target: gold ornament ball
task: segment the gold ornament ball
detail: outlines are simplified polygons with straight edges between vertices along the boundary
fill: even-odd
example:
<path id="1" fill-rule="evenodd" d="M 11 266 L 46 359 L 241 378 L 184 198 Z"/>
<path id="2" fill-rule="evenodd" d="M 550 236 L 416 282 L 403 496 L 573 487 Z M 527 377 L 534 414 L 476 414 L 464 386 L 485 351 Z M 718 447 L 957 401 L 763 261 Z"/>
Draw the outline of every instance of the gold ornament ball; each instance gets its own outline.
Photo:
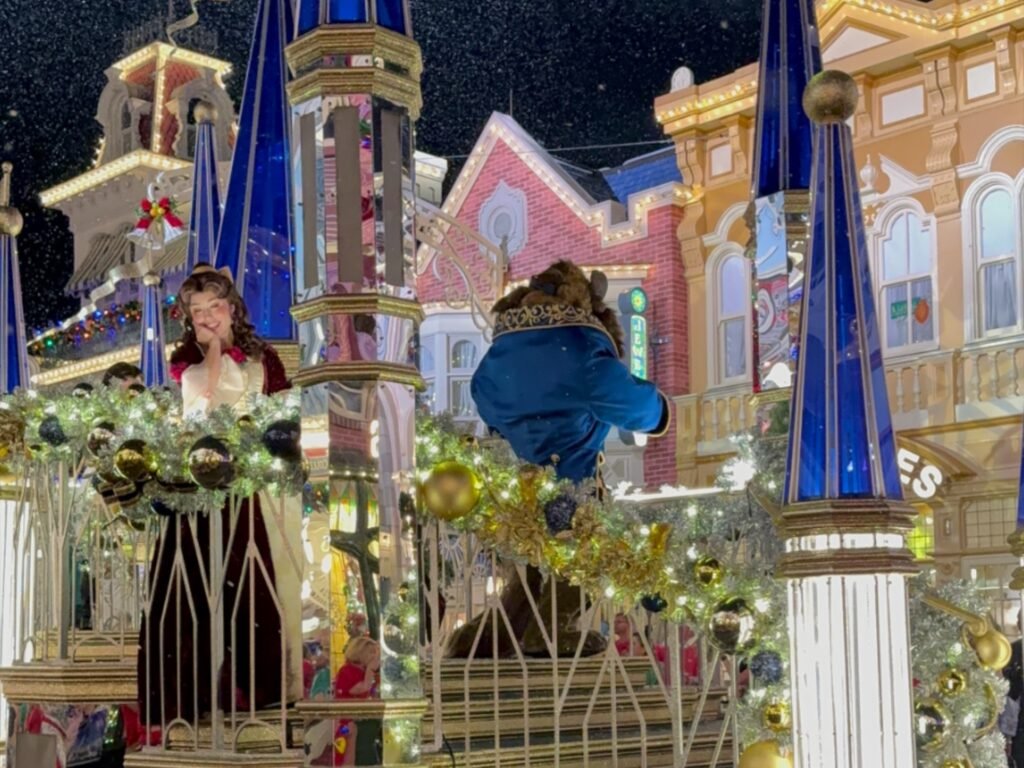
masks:
<path id="1" fill-rule="evenodd" d="M 937 685 L 940 692 L 945 696 L 951 697 L 959 695 L 965 690 L 967 683 L 967 675 L 962 671 L 955 668 L 947 668 L 938 676 Z"/>
<path id="2" fill-rule="evenodd" d="M 767 704 L 763 712 L 763 723 L 765 727 L 776 733 L 781 733 L 789 731 L 791 724 L 791 716 L 789 704 L 783 701 L 775 701 Z"/>
<path id="3" fill-rule="evenodd" d="M 0 410 L 0 461 L 10 453 L 15 450 L 22 444 L 25 430 L 25 423 L 19 417 L 9 410 Z"/>
<path id="4" fill-rule="evenodd" d="M 422 494 L 424 503 L 429 512 L 437 518 L 448 521 L 460 519 L 473 512 L 480 500 L 481 494 L 481 484 L 479 479 L 470 468 L 456 461 L 443 461 L 434 467 L 423 485 Z"/>
<path id="5" fill-rule="evenodd" d="M 803 108 L 808 117 L 815 123 L 824 124 L 843 122 L 850 118 L 855 112 L 859 96 L 856 82 L 846 73 L 834 70 L 827 70 L 817 74 L 810 80 L 803 93 Z"/>
<path id="6" fill-rule="evenodd" d="M 11 206 L 0 206 L 0 235 L 8 235 L 16 238 L 21 232 L 23 228 L 23 218 L 19 210 Z"/>
<path id="7" fill-rule="evenodd" d="M 126 480 L 136 483 L 145 481 L 152 477 L 156 469 L 155 457 L 143 440 L 131 439 L 121 444 L 114 456 L 114 468 L 118 475 Z"/>
<path id="8" fill-rule="evenodd" d="M 981 666 L 986 669 L 997 672 L 1005 668 L 1010 661 L 1012 653 L 1012 649 L 1009 640 L 1003 634 L 993 627 L 989 626 L 986 631 L 979 635 L 970 635 L 967 631 L 966 626 L 964 632 L 970 645 L 973 649 Z"/>
<path id="9" fill-rule="evenodd" d="M 193 116 L 196 123 L 211 122 L 216 122 L 218 116 L 216 108 L 212 103 L 205 101 L 200 101 L 193 107 Z"/>
<path id="10" fill-rule="evenodd" d="M 780 745 L 775 740 L 767 740 L 754 743 L 747 747 L 741 754 L 737 768 L 792 768 L 793 764 L 791 756 L 782 756 Z"/>
<path id="11" fill-rule="evenodd" d="M 916 740 L 919 748 L 926 752 L 933 751 L 941 746 L 948 734 L 949 716 L 945 706 L 935 698 L 926 698 L 918 701 L 914 704 L 915 727 Z"/>
<path id="12" fill-rule="evenodd" d="M 704 587 L 713 587 L 721 582 L 723 574 L 723 570 L 720 563 L 716 558 L 708 556 L 703 556 L 698 559 L 694 565 L 694 574 L 697 581 Z"/>
<path id="13" fill-rule="evenodd" d="M 722 601 L 715 606 L 709 621 L 708 631 L 710 642 L 724 654 L 733 654 L 746 648 L 752 640 L 755 620 L 753 613 L 743 598 L 734 597 Z"/>
<path id="14" fill-rule="evenodd" d="M 970 763 L 963 759 L 958 758 L 956 759 L 947 759 L 941 764 L 941 768 L 971 768 Z"/>

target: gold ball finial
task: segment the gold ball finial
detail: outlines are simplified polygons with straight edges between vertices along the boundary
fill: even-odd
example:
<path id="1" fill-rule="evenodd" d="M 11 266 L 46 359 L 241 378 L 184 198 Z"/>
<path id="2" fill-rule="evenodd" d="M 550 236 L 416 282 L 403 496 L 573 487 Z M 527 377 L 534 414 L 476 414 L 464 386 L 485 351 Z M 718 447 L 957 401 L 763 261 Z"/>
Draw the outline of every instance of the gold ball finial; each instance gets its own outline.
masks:
<path id="1" fill-rule="evenodd" d="M 23 228 L 23 218 L 18 209 L 11 206 L 0 206 L 0 235 L 8 235 L 16 238 L 21 232 Z"/>
<path id="2" fill-rule="evenodd" d="M 196 123 L 211 122 L 216 122 L 218 116 L 216 108 L 213 104 L 207 101 L 200 101 L 193 107 L 193 115 Z"/>
<path id="3" fill-rule="evenodd" d="M 856 83 L 848 74 L 835 70 L 827 70 L 819 73 L 812 78 L 805 89 L 802 100 L 803 108 L 808 117 L 814 122 L 820 124 L 828 124 L 846 121 L 855 113 L 859 95 Z"/>

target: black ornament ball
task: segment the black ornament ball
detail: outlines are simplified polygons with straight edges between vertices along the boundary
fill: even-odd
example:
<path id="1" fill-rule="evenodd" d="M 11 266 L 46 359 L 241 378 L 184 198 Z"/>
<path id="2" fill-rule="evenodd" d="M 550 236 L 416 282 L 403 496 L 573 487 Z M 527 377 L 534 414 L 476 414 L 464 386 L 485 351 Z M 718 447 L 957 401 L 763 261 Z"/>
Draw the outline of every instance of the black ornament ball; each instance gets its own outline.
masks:
<path id="1" fill-rule="evenodd" d="M 577 509 L 577 501 L 570 496 L 561 493 L 544 504 L 544 513 L 547 526 L 552 536 L 571 530 L 573 518 Z"/>
<path id="2" fill-rule="evenodd" d="M 272 423 L 265 429 L 262 438 L 263 444 L 271 456 L 290 461 L 298 461 L 301 457 L 300 439 L 301 435 L 301 428 L 298 422 L 290 420 L 280 420 Z"/>
<path id="3" fill-rule="evenodd" d="M 71 393 L 73 397 L 80 399 L 88 398 L 94 392 L 94 387 L 90 384 L 86 382 L 80 382 L 73 388 Z"/>
<path id="4" fill-rule="evenodd" d="M 760 651 L 751 658 L 749 664 L 751 675 L 760 683 L 766 685 L 773 685 L 780 682 L 783 677 L 783 668 L 781 656 L 776 651 Z"/>
<path id="5" fill-rule="evenodd" d="M 68 439 L 58 418 L 56 415 L 49 415 L 44 418 L 40 424 L 39 429 L 39 435 L 41 439 L 50 445 L 56 447 L 60 446 L 66 443 Z"/>
<path id="6" fill-rule="evenodd" d="M 641 604 L 644 609 L 651 613 L 659 613 L 667 607 L 668 603 L 661 595 L 657 593 L 653 595 L 647 595 L 641 598 Z"/>
<path id="7" fill-rule="evenodd" d="M 136 397 L 146 392 L 146 388 L 144 385 L 137 383 L 131 385 L 127 388 L 127 392 L 130 397 Z"/>
<path id="8" fill-rule="evenodd" d="M 170 506 L 164 502 L 158 499 L 152 499 L 150 503 L 150 507 L 155 514 L 165 517 L 174 517 L 176 514 L 175 510 Z"/>
<path id="9" fill-rule="evenodd" d="M 129 439 L 121 443 L 114 455 L 114 469 L 118 476 L 133 483 L 145 482 L 152 477 L 156 467 L 156 459 L 152 452 L 144 441 L 139 439 Z"/>
<path id="10" fill-rule="evenodd" d="M 87 436 L 87 448 L 90 454 L 96 458 L 109 451 L 112 444 L 115 438 L 115 426 L 112 422 L 102 421 L 95 424 Z"/>
<path id="11" fill-rule="evenodd" d="M 194 481 L 200 486 L 209 490 L 221 489 L 229 485 L 234 476 L 234 469 L 232 457 L 228 448 L 222 441 L 212 436 L 206 436 L 198 440 L 190 449 L 188 459 L 189 471 Z"/>

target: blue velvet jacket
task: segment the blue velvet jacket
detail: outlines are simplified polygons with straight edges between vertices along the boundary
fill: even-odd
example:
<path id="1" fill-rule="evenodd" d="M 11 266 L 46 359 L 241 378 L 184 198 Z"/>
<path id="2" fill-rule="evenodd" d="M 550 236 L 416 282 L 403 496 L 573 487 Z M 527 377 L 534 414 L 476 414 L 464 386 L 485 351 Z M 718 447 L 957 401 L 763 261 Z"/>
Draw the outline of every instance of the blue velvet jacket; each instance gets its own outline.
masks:
<path id="1" fill-rule="evenodd" d="M 670 415 L 668 401 L 652 383 L 634 377 L 619 359 L 611 337 L 595 317 L 567 305 L 543 305 L 510 310 L 498 316 L 492 345 L 473 376 L 471 391 L 480 415 L 489 428 L 506 439 L 520 459 L 539 465 L 555 465 L 557 476 L 577 482 L 595 476 L 600 452 L 612 427 L 660 435 L 668 430 Z"/>

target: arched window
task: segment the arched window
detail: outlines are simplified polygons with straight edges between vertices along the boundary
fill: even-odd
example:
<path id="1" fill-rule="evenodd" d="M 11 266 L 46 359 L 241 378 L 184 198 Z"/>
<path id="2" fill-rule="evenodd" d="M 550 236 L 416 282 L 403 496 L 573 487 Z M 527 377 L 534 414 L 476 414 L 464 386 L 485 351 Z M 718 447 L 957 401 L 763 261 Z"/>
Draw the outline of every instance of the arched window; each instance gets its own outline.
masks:
<path id="1" fill-rule="evenodd" d="M 713 280 L 714 290 L 713 321 L 716 369 L 715 374 L 717 384 L 726 384 L 745 380 L 749 375 L 750 324 L 751 320 L 750 285 L 750 265 L 746 258 L 738 252 L 732 252 L 717 261 L 714 266 Z"/>
<path id="2" fill-rule="evenodd" d="M 1016 329 L 1020 324 L 1021 287 L 1019 237 L 1020 219 L 1019 206 L 1010 190 L 1004 187 L 995 187 L 982 194 L 976 205 L 975 246 L 977 261 L 977 276 L 981 310 L 980 327 L 983 334 Z"/>
<path id="3" fill-rule="evenodd" d="M 456 341 L 452 346 L 450 366 L 453 373 L 457 372 L 466 371 L 472 372 L 475 368 L 476 364 L 477 348 L 471 341 L 465 340 Z"/>
<path id="4" fill-rule="evenodd" d="M 122 107 L 120 117 L 120 130 L 121 154 L 127 154 L 135 149 L 135 133 L 132 109 L 129 101 L 125 101 Z"/>
<path id="5" fill-rule="evenodd" d="M 879 310 L 884 330 L 884 342 L 886 350 L 896 350 L 935 343 L 934 273 L 935 249 L 933 223 L 910 208 L 902 207 L 881 219 L 882 230 L 877 240 L 875 280 L 879 298 Z"/>

